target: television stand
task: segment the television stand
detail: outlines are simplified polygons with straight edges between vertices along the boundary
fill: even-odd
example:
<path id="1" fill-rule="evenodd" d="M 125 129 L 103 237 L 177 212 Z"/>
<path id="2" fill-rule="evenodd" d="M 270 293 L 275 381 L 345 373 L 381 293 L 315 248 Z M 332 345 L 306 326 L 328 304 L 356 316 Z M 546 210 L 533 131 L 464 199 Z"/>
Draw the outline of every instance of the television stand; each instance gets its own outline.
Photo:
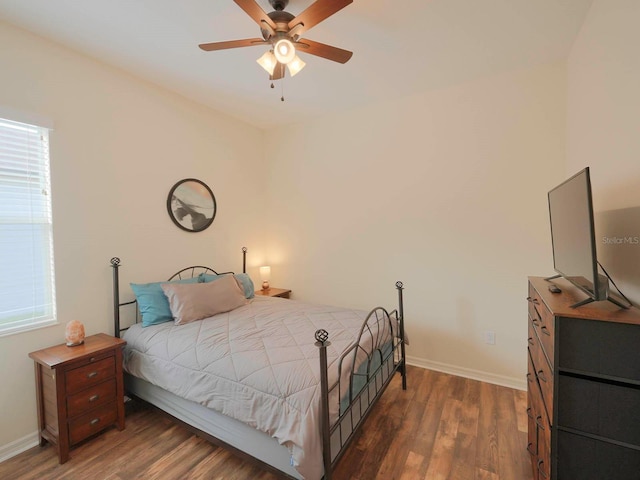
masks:
<path id="1" fill-rule="evenodd" d="M 608 284 L 609 280 L 608 276 L 600 275 L 601 280 L 604 292 L 600 292 L 600 296 L 605 296 L 601 294 L 606 292 L 606 298 L 597 301 L 608 301 L 616 305 L 621 308 L 625 309 L 629 309 L 632 305 L 625 305 L 620 301 L 614 298 L 608 294 Z M 593 297 L 589 297 L 585 299 L 574 304 L 569 307 L 571 308 L 576 308 L 596 301 Z M 543 279 L 548 282 L 554 279 L 562 278 L 562 275 L 557 274 Z"/>
<path id="2" fill-rule="evenodd" d="M 624 309 L 629 309 L 631 305 L 626 305 L 620 302 L 616 299 L 610 296 L 607 296 L 606 301 L 608 301 Z M 581 306 L 595 301 L 594 299 L 590 297 L 586 299 L 576 303 L 570 306 L 570 308 L 577 308 Z"/>

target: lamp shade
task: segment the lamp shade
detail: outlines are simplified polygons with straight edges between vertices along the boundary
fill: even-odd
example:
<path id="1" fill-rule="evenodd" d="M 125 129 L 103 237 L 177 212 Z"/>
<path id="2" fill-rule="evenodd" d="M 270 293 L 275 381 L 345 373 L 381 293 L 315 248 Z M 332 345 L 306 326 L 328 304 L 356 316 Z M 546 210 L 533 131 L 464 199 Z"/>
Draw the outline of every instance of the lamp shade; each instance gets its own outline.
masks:
<path id="1" fill-rule="evenodd" d="M 287 64 L 293 60 L 296 55 L 295 47 L 291 41 L 287 39 L 281 39 L 275 43 L 274 48 L 274 53 L 275 57 L 279 62 L 283 64 Z"/>
<path id="2" fill-rule="evenodd" d="M 287 67 L 291 76 L 292 77 L 296 75 L 298 73 L 305 67 L 306 63 L 299 58 L 299 56 L 295 55 L 294 59 L 290 62 L 287 65 Z"/>
<path id="3" fill-rule="evenodd" d="M 273 73 L 277 63 L 277 60 L 272 50 L 269 50 L 262 55 L 257 61 L 258 64 L 269 73 L 270 77 Z"/>
<path id="4" fill-rule="evenodd" d="M 270 280 L 271 272 L 271 267 L 269 266 L 261 266 L 259 270 L 260 270 L 260 276 L 262 281 L 268 281 Z"/>

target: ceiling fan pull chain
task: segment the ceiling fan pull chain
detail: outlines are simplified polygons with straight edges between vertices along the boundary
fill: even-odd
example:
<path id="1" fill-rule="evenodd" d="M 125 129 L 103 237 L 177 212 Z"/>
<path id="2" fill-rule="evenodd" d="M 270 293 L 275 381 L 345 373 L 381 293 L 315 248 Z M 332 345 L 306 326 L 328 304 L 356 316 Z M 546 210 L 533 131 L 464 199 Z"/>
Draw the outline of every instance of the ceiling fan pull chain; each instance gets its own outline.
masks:
<path id="1" fill-rule="evenodd" d="M 280 81 L 281 81 L 281 101 L 283 102 L 285 101 L 284 94 L 284 80 L 285 76 L 283 74 L 283 76 Z"/>

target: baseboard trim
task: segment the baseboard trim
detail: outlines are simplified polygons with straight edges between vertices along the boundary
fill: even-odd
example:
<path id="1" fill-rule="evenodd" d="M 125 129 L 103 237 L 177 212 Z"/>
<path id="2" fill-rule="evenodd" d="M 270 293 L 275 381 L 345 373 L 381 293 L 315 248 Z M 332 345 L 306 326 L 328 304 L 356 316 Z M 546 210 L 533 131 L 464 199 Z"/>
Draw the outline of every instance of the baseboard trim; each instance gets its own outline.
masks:
<path id="1" fill-rule="evenodd" d="M 39 443 L 39 436 L 37 431 L 36 431 L 12 442 L 6 445 L 0 446 L 0 463 L 38 445 Z"/>
<path id="2" fill-rule="evenodd" d="M 453 375 L 507 387 L 525 391 L 527 390 L 527 384 L 526 379 L 520 379 L 467 368 L 457 366 L 449 364 L 433 361 L 418 357 L 411 356 L 407 356 L 407 364 L 427 369 L 441 372 Z"/>

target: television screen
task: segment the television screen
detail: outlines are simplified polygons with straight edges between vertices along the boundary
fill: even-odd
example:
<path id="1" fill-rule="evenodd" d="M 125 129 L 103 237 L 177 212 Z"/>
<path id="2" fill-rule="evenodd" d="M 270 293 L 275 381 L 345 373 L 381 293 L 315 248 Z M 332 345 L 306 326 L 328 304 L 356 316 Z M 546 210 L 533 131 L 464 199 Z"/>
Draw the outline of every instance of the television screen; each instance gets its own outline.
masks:
<path id="1" fill-rule="evenodd" d="M 602 282 L 598 274 L 590 177 L 589 168 L 587 167 L 550 191 L 548 195 L 552 240 L 554 268 L 558 273 L 585 292 L 594 300 L 605 300 L 607 296 L 608 282 Z"/>

